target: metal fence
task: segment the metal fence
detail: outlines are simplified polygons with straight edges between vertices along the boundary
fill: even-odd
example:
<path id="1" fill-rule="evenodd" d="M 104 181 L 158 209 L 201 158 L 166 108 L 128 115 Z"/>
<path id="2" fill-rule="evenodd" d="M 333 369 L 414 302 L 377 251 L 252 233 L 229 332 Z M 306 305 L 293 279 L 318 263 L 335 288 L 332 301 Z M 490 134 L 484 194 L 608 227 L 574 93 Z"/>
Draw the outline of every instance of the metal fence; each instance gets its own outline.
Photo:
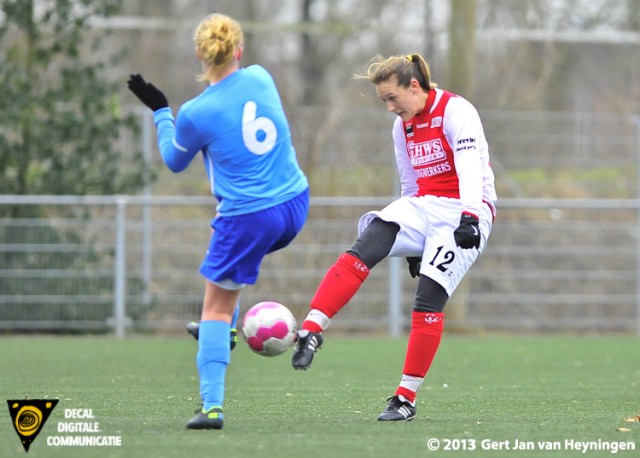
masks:
<path id="1" fill-rule="evenodd" d="M 497 329 L 525 331 L 640 332 L 640 177 L 640 117 L 609 113 L 513 112 L 481 112 L 500 189 L 498 215 L 488 247 L 449 302 L 446 311 L 449 330 Z M 158 197 L 147 188 L 142 196 L 0 196 L 0 215 L 7 215 L 19 207 L 28 217 L 0 218 L 0 332 L 28 331 L 81 332 L 170 332 L 182 330 L 185 322 L 199 318 L 204 284 L 197 271 L 208 242 L 215 203 L 212 197 Z M 381 110 L 300 108 L 291 116 L 293 133 L 303 164 L 312 180 L 312 205 L 307 225 L 291 246 L 266 258 L 257 284 L 241 293 L 244 308 L 267 298 L 287 304 L 300 320 L 306 314 L 308 303 L 327 268 L 354 239 L 358 217 L 368 209 L 384 207 L 394 197 L 316 197 L 320 194 L 392 195 L 397 178 L 390 147 L 390 116 Z M 416 285 L 402 259 L 387 259 L 375 268 L 357 295 L 332 324 L 333 328 L 352 331 L 387 331 L 396 335 L 406 330 Z M 158 161 L 149 110 L 140 110 L 142 130 L 141 147 L 149 166 Z M 519 196 L 554 196 L 560 188 L 567 195 L 608 197 L 599 199 L 526 199 Z M 133 151 L 134 139 L 122 138 L 122 151 Z M 530 184 L 542 175 L 537 188 Z M 524 171 L 519 180 L 508 179 Z"/>
<path id="2" fill-rule="evenodd" d="M 0 219 L 0 332 L 48 331 L 57 332 L 113 332 L 120 337 L 130 332 L 182 332 L 185 323 L 199 318 L 204 285 L 197 269 L 208 243 L 214 203 L 212 198 L 121 196 L 0 196 L 0 206 L 39 206 L 42 217 Z M 633 199 L 513 199 L 501 199 L 496 222 L 487 248 L 449 302 L 446 310 L 449 329 L 472 330 L 616 332 L 640 332 L 640 242 L 640 201 Z M 357 218 L 368 209 L 381 207 L 394 198 L 316 198 L 312 198 L 310 217 L 300 236 L 289 247 L 266 258 L 257 284 L 244 290 L 241 297 L 243 309 L 261 300 L 276 300 L 289 306 L 300 320 L 306 313 L 309 301 L 326 270 L 355 237 Z M 332 328 L 347 331 L 388 331 L 395 335 L 405 332 L 416 286 L 402 259 L 391 258 L 378 265 L 353 300 L 334 321 Z"/>

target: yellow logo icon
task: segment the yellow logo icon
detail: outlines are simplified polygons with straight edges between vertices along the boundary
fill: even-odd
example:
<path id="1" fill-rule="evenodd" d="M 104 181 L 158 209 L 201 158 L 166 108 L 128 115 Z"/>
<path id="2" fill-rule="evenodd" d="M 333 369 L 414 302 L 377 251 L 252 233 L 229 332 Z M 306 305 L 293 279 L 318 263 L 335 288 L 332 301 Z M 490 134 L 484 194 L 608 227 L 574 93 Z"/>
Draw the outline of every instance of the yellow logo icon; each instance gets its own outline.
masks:
<path id="1" fill-rule="evenodd" d="M 19 437 L 26 452 L 28 452 L 30 446 L 40 432 L 50 414 L 58 403 L 58 399 L 44 400 L 32 399 L 34 400 L 7 400 L 8 405 L 14 428 Z"/>

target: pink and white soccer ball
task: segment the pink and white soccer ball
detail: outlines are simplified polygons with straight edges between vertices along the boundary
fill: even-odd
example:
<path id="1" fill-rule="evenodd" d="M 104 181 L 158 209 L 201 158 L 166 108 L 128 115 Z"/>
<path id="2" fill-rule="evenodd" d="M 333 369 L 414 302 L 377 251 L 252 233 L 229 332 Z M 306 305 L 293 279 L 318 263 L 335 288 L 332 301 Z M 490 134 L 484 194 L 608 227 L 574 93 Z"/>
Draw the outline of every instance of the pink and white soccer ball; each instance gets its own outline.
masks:
<path id="1" fill-rule="evenodd" d="M 249 309 L 244 316 L 242 326 L 242 332 L 245 340 L 251 350 L 260 355 L 267 356 L 276 356 L 283 353 L 292 346 L 295 341 L 297 329 L 297 323 L 295 318 L 291 311 L 285 306 L 279 303 L 271 301 L 264 301 L 256 304 Z"/>

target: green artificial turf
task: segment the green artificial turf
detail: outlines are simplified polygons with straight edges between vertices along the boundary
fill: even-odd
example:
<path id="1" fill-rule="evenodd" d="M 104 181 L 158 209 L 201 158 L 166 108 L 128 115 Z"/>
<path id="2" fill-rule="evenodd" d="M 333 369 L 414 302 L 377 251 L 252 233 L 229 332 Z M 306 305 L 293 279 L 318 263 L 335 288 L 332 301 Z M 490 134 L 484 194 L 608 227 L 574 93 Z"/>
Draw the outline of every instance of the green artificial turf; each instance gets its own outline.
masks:
<path id="1" fill-rule="evenodd" d="M 290 353 L 272 359 L 255 355 L 241 342 L 233 352 L 227 375 L 224 428 L 219 431 L 189 431 L 184 426 L 199 403 L 194 340 L 188 337 L 132 337 L 121 341 L 106 337 L 0 337 L 0 395 L 4 400 L 48 398 L 60 400 L 29 450 L 29 457 L 274 457 L 327 458 L 457 456 L 549 457 L 568 456 L 640 456 L 640 424 L 624 421 L 640 414 L 640 338 L 633 336 L 582 337 L 570 336 L 444 336 L 440 350 L 419 395 L 417 419 L 407 423 L 380 423 L 375 420 L 400 379 L 406 340 L 383 337 L 347 337 L 326 333 L 325 342 L 309 371 L 295 371 L 289 366 Z M 27 456 L 14 429 L 7 406 L 0 409 L 0 457 Z M 65 418 L 66 409 L 90 409 L 101 432 L 78 434 L 57 431 L 60 423 L 88 421 Z M 81 447 L 48 445 L 54 436 L 120 436 L 121 447 Z M 611 444 L 632 444 L 636 450 L 601 450 Z M 584 452 L 573 445 L 580 441 L 597 448 Z M 535 450 L 514 450 L 516 441 Z"/>

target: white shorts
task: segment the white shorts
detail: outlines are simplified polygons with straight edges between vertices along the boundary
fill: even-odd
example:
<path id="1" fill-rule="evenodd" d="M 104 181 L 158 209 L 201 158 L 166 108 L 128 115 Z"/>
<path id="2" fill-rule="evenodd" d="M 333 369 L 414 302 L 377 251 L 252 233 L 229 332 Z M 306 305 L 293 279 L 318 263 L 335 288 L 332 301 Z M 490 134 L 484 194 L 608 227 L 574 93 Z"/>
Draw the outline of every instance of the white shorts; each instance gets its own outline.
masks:
<path id="1" fill-rule="evenodd" d="M 427 195 L 419 197 L 403 197 L 391 203 L 382 210 L 368 212 L 360 218 L 358 225 L 359 235 L 376 217 L 385 221 L 397 223 L 400 228 L 389 256 L 407 257 L 412 256 L 422 257 L 422 261 L 420 273 L 434 280 L 444 287 L 450 297 L 466 273 L 485 247 L 492 228 L 493 216 L 489 205 L 483 204 L 479 225 L 481 240 L 479 249 L 462 249 L 456 245 L 453 234 L 454 230 L 459 226 L 461 211 L 460 201 L 457 199 Z"/>

